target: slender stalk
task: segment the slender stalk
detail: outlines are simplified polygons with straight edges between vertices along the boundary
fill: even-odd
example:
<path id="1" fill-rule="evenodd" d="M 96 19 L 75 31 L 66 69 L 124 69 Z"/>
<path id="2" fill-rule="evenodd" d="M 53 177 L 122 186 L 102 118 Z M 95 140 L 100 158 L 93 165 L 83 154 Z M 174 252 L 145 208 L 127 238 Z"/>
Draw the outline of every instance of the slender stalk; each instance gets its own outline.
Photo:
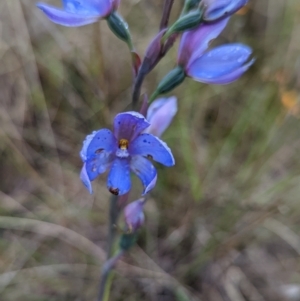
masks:
<path id="1" fill-rule="evenodd" d="M 143 68 L 144 66 L 145 60 L 143 61 L 141 66 L 136 77 L 133 89 L 132 98 L 132 109 L 136 111 L 141 92 L 141 88 L 145 77 L 155 66 L 166 53 L 169 48 L 164 50 L 158 58 L 153 64 L 150 68 Z M 162 18 L 160 24 L 160 30 L 161 30 L 167 27 L 168 25 L 170 15 L 174 1 L 175 0 L 165 0 L 163 10 Z M 172 42 L 171 45 L 173 44 Z"/>
<path id="2" fill-rule="evenodd" d="M 163 9 L 163 13 L 162 18 L 160 24 L 160 30 L 164 29 L 164 28 L 168 27 L 168 24 L 170 15 L 174 1 L 175 0 L 165 0 Z"/>
<path id="3" fill-rule="evenodd" d="M 107 301 L 109 298 L 110 288 L 112 280 L 112 276 L 113 276 L 110 272 L 112 271 L 108 270 L 103 270 L 101 274 L 100 287 L 98 295 L 97 301 Z"/>
<path id="4" fill-rule="evenodd" d="M 109 293 L 111 282 L 111 277 L 113 276 L 110 276 L 112 267 L 114 267 L 107 264 L 111 261 L 109 261 L 112 256 L 115 239 L 117 231 L 115 226 L 117 222 L 120 210 L 119 211 L 118 204 L 118 196 L 112 195 L 110 199 L 109 223 L 108 232 L 107 260 L 106 263 L 103 265 L 101 274 L 101 278 L 99 286 L 99 290 L 98 294 L 97 301 L 101 301 L 108 300 Z"/>
<path id="5" fill-rule="evenodd" d="M 114 266 L 120 257 L 124 254 L 124 250 L 120 250 L 115 256 L 113 256 L 114 248 L 117 232 L 117 227 L 116 227 L 119 215 L 121 211 L 124 207 L 128 201 L 129 193 L 119 196 L 111 195 L 110 202 L 109 217 L 108 238 L 107 255 L 107 259 L 102 268 L 101 273 L 101 278 L 99 286 L 99 290 L 98 294 L 97 301 L 108 301 L 110 292 L 110 288 L 112 283 L 113 277 L 112 270 Z"/>
<path id="6" fill-rule="evenodd" d="M 119 258 L 123 256 L 124 252 L 125 251 L 121 250 L 116 255 L 107 260 L 103 266 L 101 275 L 100 288 L 98 299 L 97 301 L 99 300 L 104 301 L 108 301 L 109 299 L 110 291 L 111 283 L 112 285 L 113 275 L 112 270 L 119 259 Z"/>
<path id="7" fill-rule="evenodd" d="M 117 222 L 119 214 L 118 201 L 118 196 L 112 195 L 110 199 L 110 206 L 109 217 L 110 215 L 109 224 L 108 242 L 107 253 L 107 259 L 109 259 L 112 255 L 113 251 L 113 247 L 117 230 L 116 227 Z"/>
<path id="8" fill-rule="evenodd" d="M 140 69 L 135 80 L 132 97 L 132 109 L 135 110 L 137 109 L 137 107 L 141 92 L 141 88 L 146 75 L 145 71 L 144 73 L 141 67 Z"/>

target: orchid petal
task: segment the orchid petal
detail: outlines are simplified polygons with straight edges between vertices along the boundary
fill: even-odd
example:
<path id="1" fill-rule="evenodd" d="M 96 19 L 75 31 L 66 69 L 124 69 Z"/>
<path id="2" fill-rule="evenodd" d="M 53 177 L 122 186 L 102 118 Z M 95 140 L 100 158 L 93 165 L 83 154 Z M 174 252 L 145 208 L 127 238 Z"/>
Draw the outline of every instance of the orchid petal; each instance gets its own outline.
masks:
<path id="1" fill-rule="evenodd" d="M 192 63 L 187 71 L 187 75 L 198 81 L 208 83 L 218 83 L 218 79 L 231 73 L 243 66 L 249 58 L 252 52 L 251 48 L 241 44 L 228 44 L 230 45 L 225 45 L 215 48 L 208 52 Z"/>
<path id="2" fill-rule="evenodd" d="M 145 133 L 138 136 L 129 146 L 129 151 L 131 155 L 139 155 L 143 156 L 148 157 L 166 166 L 173 166 L 175 163 L 175 161 L 171 151 L 167 144 L 158 138 L 150 134 Z"/>
<path id="3" fill-rule="evenodd" d="M 243 75 L 250 67 L 253 63 L 254 63 L 255 59 L 253 59 L 244 65 L 225 75 L 221 76 L 217 78 L 213 78 L 209 79 L 208 78 L 204 79 L 201 80 L 201 82 L 209 84 L 215 84 L 224 85 L 233 82 Z M 193 79 L 197 80 L 196 78 Z"/>
<path id="4" fill-rule="evenodd" d="M 98 14 L 93 13 L 87 14 L 80 14 L 66 11 L 46 4 L 40 3 L 39 2 L 36 6 L 42 10 L 51 21 L 57 24 L 70 27 L 74 27 L 81 26 L 93 23 L 98 21 L 103 16 Z"/>
<path id="5" fill-rule="evenodd" d="M 173 96 L 174 97 L 165 98 L 161 98 L 156 100 L 149 106 L 147 114 L 147 119 L 150 123 L 150 125 L 145 131 L 146 133 L 150 133 L 158 137 L 160 137 L 170 124 L 173 118 L 177 112 L 177 98 Z"/>
<path id="6" fill-rule="evenodd" d="M 100 129 L 102 130 L 95 131 L 91 134 L 87 136 L 83 143 L 83 146 L 80 155 L 83 161 L 85 161 L 91 157 L 93 157 L 98 154 L 102 153 L 104 151 L 108 153 L 111 153 L 116 150 L 117 146 L 117 142 L 112 132 L 108 129 Z"/>
<path id="7" fill-rule="evenodd" d="M 103 17 L 110 13 L 113 7 L 112 1 L 110 0 L 62 0 L 64 9 L 68 12 L 83 15 L 91 15 L 91 14 L 103 16 Z"/>
<path id="8" fill-rule="evenodd" d="M 205 0 L 204 2 L 207 6 L 207 8 L 204 13 L 204 20 L 207 21 L 215 21 L 221 18 L 229 16 L 233 14 L 245 5 L 247 4 L 248 0 Z"/>
<path id="9" fill-rule="evenodd" d="M 116 195 L 122 195 L 126 193 L 130 190 L 131 186 L 131 185 L 129 164 L 129 160 L 123 159 L 115 158 L 112 164 L 111 169 L 108 176 L 107 182 L 107 186 L 110 192 Z"/>
<path id="10" fill-rule="evenodd" d="M 219 35 L 227 25 L 229 18 L 226 18 L 219 22 L 211 24 L 203 24 L 192 30 L 184 32 L 181 39 L 179 47 L 178 56 L 178 64 L 187 67 L 196 59 L 201 56 L 208 47 L 211 40 L 212 40 L 219 36 Z"/>
<path id="11" fill-rule="evenodd" d="M 135 112 L 131 111 L 133 112 L 128 112 L 117 114 L 114 120 L 114 133 L 116 138 L 119 139 L 128 139 L 126 140 L 131 141 L 134 139 L 144 130 L 150 125 L 148 121 L 146 120 L 144 116 L 139 113 Z"/>
<path id="12" fill-rule="evenodd" d="M 142 183 L 144 188 L 143 195 L 147 194 L 151 189 L 153 189 L 156 183 L 157 175 L 156 169 L 155 168 L 151 162 L 145 158 L 141 156 L 137 155 L 138 156 L 133 156 L 130 163 L 130 167 L 133 172 L 139 177 Z"/>
<path id="13" fill-rule="evenodd" d="M 90 180 L 93 181 L 98 175 L 103 173 L 106 171 L 110 164 L 113 158 L 111 154 L 105 151 L 102 151 L 102 152 L 89 158 L 85 163 L 86 167 L 86 171 L 88 175 Z"/>
<path id="14" fill-rule="evenodd" d="M 94 155 L 87 160 L 84 164 L 81 171 L 80 176 L 81 179 L 83 183 L 89 191 L 91 194 L 92 192 L 92 188 L 91 183 L 98 175 L 103 173 L 108 169 L 110 165 L 112 160 L 112 156 L 108 153 L 104 151 L 99 154 L 95 155 Z"/>
<path id="15" fill-rule="evenodd" d="M 81 180 L 85 186 L 88 190 L 91 195 L 93 193 L 92 186 L 91 182 L 86 170 L 86 164 L 84 164 L 81 170 L 80 177 Z"/>

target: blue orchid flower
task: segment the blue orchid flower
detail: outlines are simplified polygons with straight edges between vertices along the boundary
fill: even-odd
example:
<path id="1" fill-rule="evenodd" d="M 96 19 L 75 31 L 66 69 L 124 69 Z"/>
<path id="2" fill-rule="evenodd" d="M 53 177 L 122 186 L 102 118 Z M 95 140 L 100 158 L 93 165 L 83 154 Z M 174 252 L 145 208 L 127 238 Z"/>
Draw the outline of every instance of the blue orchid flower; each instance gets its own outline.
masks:
<path id="1" fill-rule="evenodd" d="M 142 115 L 136 112 L 127 112 L 116 115 L 114 122 L 114 128 L 113 132 L 108 129 L 100 129 L 87 136 L 84 142 L 80 155 L 84 164 L 80 176 L 82 181 L 91 194 L 92 188 L 91 182 L 99 175 L 110 169 L 107 181 L 107 186 L 110 192 L 116 195 L 123 195 L 131 189 L 130 171 L 134 172 L 140 179 L 144 187 L 143 195 L 147 193 L 156 185 L 157 173 L 155 167 L 148 159 L 152 159 L 166 166 L 173 166 L 175 161 L 171 151 L 167 145 L 154 135 L 142 132 L 151 125 Z"/>
<path id="2" fill-rule="evenodd" d="M 216 23 L 210 24 L 202 24 L 195 29 L 184 33 L 181 39 L 179 48 L 177 61 L 179 66 L 183 68 L 186 75 L 197 81 L 209 84 L 227 84 L 232 82 L 239 78 L 253 63 L 255 59 L 249 59 L 252 53 L 252 49 L 245 45 L 237 43 L 224 45 L 217 47 L 207 51 L 210 41 L 218 36 L 225 27 L 229 19 L 228 17 Z"/>
<path id="3" fill-rule="evenodd" d="M 52 22 L 65 26 L 72 27 L 76 27 L 85 25 L 93 23 L 110 15 L 114 11 L 119 7 L 120 0 L 62 0 L 63 5 L 62 9 L 43 3 L 37 3 L 37 7 L 41 9 Z"/>

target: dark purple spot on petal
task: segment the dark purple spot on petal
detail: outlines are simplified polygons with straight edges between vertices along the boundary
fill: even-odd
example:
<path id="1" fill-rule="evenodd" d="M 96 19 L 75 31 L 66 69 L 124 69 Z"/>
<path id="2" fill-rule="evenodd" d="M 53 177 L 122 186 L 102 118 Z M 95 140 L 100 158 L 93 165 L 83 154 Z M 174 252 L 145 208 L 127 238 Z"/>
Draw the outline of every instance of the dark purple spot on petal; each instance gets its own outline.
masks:
<path id="1" fill-rule="evenodd" d="M 101 148 L 99 150 L 98 148 L 95 152 L 95 154 L 99 154 L 105 149 Z"/>
<path id="2" fill-rule="evenodd" d="M 147 158 L 152 160 L 153 158 L 153 156 L 149 154 L 148 153 Z"/>
<path id="3" fill-rule="evenodd" d="M 119 189 L 117 188 L 110 187 L 109 190 L 112 194 L 117 195 L 119 195 Z"/>

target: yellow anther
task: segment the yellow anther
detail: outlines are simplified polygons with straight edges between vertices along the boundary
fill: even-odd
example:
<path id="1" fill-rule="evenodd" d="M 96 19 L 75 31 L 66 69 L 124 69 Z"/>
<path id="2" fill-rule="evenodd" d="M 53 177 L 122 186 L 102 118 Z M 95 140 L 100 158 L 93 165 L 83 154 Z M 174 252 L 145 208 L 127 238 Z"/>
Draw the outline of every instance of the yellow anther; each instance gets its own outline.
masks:
<path id="1" fill-rule="evenodd" d="M 120 139 L 119 142 L 119 148 L 123 150 L 127 150 L 128 149 L 129 141 L 126 139 Z"/>

